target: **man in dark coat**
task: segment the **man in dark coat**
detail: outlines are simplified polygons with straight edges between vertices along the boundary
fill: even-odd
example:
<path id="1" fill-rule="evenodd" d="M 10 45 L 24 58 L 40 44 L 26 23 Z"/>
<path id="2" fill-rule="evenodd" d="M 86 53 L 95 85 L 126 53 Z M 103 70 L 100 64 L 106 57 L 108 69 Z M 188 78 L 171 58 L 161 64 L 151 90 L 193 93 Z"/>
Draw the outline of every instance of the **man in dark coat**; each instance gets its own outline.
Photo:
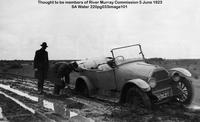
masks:
<path id="1" fill-rule="evenodd" d="M 47 77 L 48 68 L 49 68 L 48 52 L 44 50 L 48 47 L 46 42 L 43 42 L 41 45 L 41 49 L 37 50 L 35 54 L 34 61 L 35 79 L 36 77 L 38 80 L 38 93 L 41 94 L 43 93 L 43 89 L 44 81 Z"/>
<path id="2" fill-rule="evenodd" d="M 60 91 L 60 90 L 65 88 L 65 85 L 68 85 L 70 81 L 70 74 L 72 71 L 76 71 L 76 68 L 78 68 L 78 64 L 75 62 L 71 63 L 63 62 L 59 62 L 55 64 L 50 68 L 50 72 L 48 72 L 52 75 L 49 77 L 54 77 L 51 79 L 55 81 L 53 81 L 54 83 L 54 95 L 59 95 Z"/>

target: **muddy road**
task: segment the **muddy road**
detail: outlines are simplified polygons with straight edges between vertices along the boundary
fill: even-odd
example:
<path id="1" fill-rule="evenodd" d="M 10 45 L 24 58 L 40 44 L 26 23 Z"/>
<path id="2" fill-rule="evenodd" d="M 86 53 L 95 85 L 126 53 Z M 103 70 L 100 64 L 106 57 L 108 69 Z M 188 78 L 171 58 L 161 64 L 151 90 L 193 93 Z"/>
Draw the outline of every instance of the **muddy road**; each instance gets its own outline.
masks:
<path id="1" fill-rule="evenodd" d="M 76 94 L 70 89 L 65 89 L 64 94 L 60 96 L 54 96 L 50 93 L 53 91 L 53 83 L 45 82 L 45 95 L 38 95 L 36 81 L 28 79 L 22 80 L 13 78 L 11 79 L 0 79 L 0 95 L 1 99 L 0 103 L 0 107 L 2 110 L 2 115 L 9 121 L 17 122 L 20 117 L 21 121 L 59 121 L 57 122 L 66 121 L 83 121 L 87 122 L 100 121 L 122 121 L 127 122 L 131 121 L 140 122 L 200 122 L 200 80 L 193 80 L 194 90 L 195 92 L 193 101 L 191 105 L 187 107 L 184 107 L 177 104 L 166 104 L 158 105 L 154 106 L 153 110 L 149 111 L 145 110 L 137 111 L 132 111 L 127 108 L 129 107 L 119 105 L 118 103 L 103 99 L 96 98 L 88 98 L 82 97 Z M 15 98 L 18 102 L 14 101 Z"/>

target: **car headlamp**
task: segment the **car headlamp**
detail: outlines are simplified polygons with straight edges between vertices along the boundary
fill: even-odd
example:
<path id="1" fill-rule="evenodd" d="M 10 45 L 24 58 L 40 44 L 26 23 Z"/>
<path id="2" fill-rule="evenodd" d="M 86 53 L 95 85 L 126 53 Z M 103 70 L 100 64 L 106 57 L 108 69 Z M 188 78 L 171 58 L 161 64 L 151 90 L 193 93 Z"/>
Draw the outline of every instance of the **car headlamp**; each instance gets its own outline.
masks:
<path id="1" fill-rule="evenodd" d="M 179 73 L 176 72 L 172 74 L 172 77 L 173 81 L 178 82 L 181 78 L 179 74 Z"/>
<path id="2" fill-rule="evenodd" d="M 152 77 L 149 81 L 149 84 L 151 88 L 155 88 L 157 84 L 155 79 L 153 78 Z"/>

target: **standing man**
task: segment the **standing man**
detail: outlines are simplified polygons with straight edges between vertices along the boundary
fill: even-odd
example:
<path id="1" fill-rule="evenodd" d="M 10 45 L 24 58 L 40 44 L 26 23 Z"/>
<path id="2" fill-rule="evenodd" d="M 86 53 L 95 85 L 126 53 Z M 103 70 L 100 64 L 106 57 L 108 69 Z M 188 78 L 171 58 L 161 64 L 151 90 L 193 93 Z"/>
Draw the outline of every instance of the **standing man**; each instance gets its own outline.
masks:
<path id="1" fill-rule="evenodd" d="M 38 94 L 43 94 L 43 89 L 44 81 L 47 77 L 48 68 L 49 68 L 48 52 L 44 50 L 48 47 L 46 42 L 43 42 L 41 45 L 41 49 L 37 50 L 35 54 L 34 61 L 35 79 L 36 77 L 38 80 Z"/>

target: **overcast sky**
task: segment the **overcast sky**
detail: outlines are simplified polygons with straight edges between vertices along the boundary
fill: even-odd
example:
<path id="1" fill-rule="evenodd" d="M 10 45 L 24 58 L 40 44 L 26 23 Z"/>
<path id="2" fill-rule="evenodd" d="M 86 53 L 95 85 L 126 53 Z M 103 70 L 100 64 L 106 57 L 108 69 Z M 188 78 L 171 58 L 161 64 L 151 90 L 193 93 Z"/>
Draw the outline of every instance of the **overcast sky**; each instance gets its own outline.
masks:
<path id="1" fill-rule="evenodd" d="M 127 9 L 122 9 L 118 10 L 114 9 L 94 10 L 90 9 L 73 9 L 68 5 L 39 5 L 37 0 L 0 0 L 0 59 L 25 59 L 33 60 L 35 51 L 40 48 L 40 44 L 44 41 L 46 41 L 48 45 L 47 51 L 49 52 L 49 59 L 77 59 L 91 57 L 96 57 L 106 55 L 110 56 L 109 50 L 115 47 L 139 43 L 142 45 L 144 53 L 146 57 L 179 58 L 200 58 L 200 0 L 163 0 L 163 5 L 129 5 Z"/>

